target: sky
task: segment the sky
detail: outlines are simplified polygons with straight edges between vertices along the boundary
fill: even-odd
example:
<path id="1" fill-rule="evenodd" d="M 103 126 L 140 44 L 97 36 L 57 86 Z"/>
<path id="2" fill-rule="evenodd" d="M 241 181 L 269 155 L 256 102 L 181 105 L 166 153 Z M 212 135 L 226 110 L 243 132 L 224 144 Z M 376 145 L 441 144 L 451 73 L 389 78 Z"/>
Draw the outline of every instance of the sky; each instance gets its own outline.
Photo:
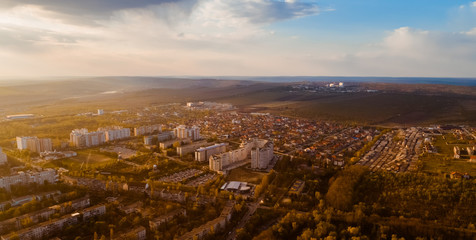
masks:
<path id="1" fill-rule="evenodd" d="M 0 0 L 0 77 L 95 76 L 378 76 L 401 77 L 476 77 L 476 1 L 444 0 L 319 0 L 92 0 Z"/>

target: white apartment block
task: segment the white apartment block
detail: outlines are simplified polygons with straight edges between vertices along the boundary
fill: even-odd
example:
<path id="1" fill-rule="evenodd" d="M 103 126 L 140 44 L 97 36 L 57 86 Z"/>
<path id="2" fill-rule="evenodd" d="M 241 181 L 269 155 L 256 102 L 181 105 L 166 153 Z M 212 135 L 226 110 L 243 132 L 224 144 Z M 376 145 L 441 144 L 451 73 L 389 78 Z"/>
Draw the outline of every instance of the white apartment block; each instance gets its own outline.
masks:
<path id="1" fill-rule="evenodd" d="M 257 144 L 251 151 L 251 168 L 256 169 L 265 169 L 268 167 L 269 163 L 274 157 L 274 147 L 272 142 L 270 141 L 264 140 L 260 140 L 255 143 Z"/>
<path id="2" fill-rule="evenodd" d="M 6 164 L 7 162 L 7 155 L 4 153 L 3 152 L 1 146 L 0 148 L 0 165 Z"/>
<path id="3" fill-rule="evenodd" d="M 41 153 L 42 152 L 48 151 L 52 151 L 52 143 L 51 139 L 47 138 L 38 138 L 36 136 L 32 137 L 16 137 L 17 144 L 17 148 L 20 150 L 25 150 L 27 149 L 33 152 Z"/>
<path id="4" fill-rule="evenodd" d="M 176 137 L 180 139 L 189 138 L 194 141 L 200 139 L 200 128 L 196 126 L 188 127 L 184 125 L 180 125 L 174 129 L 174 133 Z"/>
<path id="5" fill-rule="evenodd" d="M 252 160 L 252 168 L 265 168 L 264 165 L 268 166 L 269 162 L 273 157 L 273 145 L 270 141 L 266 140 L 258 139 L 254 139 L 247 142 L 243 142 L 238 149 L 223 153 L 215 155 L 209 156 L 209 169 L 213 171 L 221 171 L 228 168 L 232 164 L 244 161 L 251 156 Z"/>
<path id="6" fill-rule="evenodd" d="M 134 136 L 139 136 L 151 134 L 155 132 L 162 132 L 162 125 L 160 124 L 156 124 L 154 125 L 142 126 L 134 128 Z"/>
<path id="7" fill-rule="evenodd" d="M 95 132 L 88 132 L 88 129 L 82 128 L 84 129 L 77 129 L 73 130 L 70 134 L 70 142 L 72 146 L 79 147 L 86 147 L 97 146 L 105 143 L 106 140 L 104 132 L 99 131 Z"/>
<path id="8" fill-rule="evenodd" d="M 112 126 L 114 127 L 103 128 L 99 128 L 98 131 L 101 131 L 105 133 L 105 138 L 106 142 L 118 140 L 128 138 L 131 136 L 131 132 L 129 128 L 124 128 L 117 126 Z"/>
<path id="9" fill-rule="evenodd" d="M 201 147 L 195 151 L 195 160 L 201 162 L 203 162 L 207 160 L 213 155 L 224 153 L 226 150 L 227 143 L 221 143 L 206 147 Z"/>
<path id="10" fill-rule="evenodd" d="M 31 183 L 44 184 L 45 181 L 48 181 L 50 183 L 55 183 L 56 181 L 56 171 L 52 169 L 45 169 L 45 170 L 37 172 L 30 171 L 26 172 L 18 172 L 17 174 L 9 176 L 1 177 L 0 180 L 0 188 L 3 188 L 9 191 L 11 186 L 17 184 L 29 184 Z"/>

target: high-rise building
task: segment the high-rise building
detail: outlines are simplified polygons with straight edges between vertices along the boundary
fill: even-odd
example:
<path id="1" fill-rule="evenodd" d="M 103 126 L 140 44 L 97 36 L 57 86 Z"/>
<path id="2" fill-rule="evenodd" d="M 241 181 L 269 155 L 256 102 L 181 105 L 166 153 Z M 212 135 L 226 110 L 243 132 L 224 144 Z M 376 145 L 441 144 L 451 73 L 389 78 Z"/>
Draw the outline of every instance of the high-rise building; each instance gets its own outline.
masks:
<path id="1" fill-rule="evenodd" d="M 162 132 L 162 125 L 160 124 L 156 124 L 154 125 L 142 126 L 134 128 L 134 136 L 138 136 L 151 134 L 155 132 Z"/>
<path id="2" fill-rule="evenodd" d="M 104 132 L 100 131 L 94 132 L 88 132 L 88 129 L 82 128 L 84 129 L 77 129 L 73 130 L 70 134 L 70 142 L 72 146 L 81 147 L 88 147 L 100 145 L 105 143 L 105 141 L 106 141 Z"/>
<path id="3" fill-rule="evenodd" d="M 113 126 L 111 127 L 103 128 L 99 128 L 98 131 L 100 131 L 104 132 L 105 136 L 105 141 L 109 142 L 110 141 L 118 140 L 128 138 L 131 136 L 131 132 L 129 128 L 124 128 L 117 126 Z"/>
<path id="4" fill-rule="evenodd" d="M 200 139 L 200 131 L 199 127 L 196 126 L 188 127 L 184 125 L 180 125 L 174 129 L 174 133 L 177 138 L 181 139 L 185 138 L 189 138 L 194 141 Z"/>
<path id="5" fill-rule="evenodd" d="M 1 146 L 0 148 L 0 165 L 6 164 L 7 162 L 7 155 L 4 153 L 3 152 Z"/>
<path id="6" fill-rule="evenodd" d="M 229 144 L 225 143 L 219 143 L 221 144 L 216 144 L 211 146 L 205 147 L 201 147 L 195 151 L 195 160 L 201 162 L 203 162 L 207 160 L 213 155 L 222 153 L 226 151 L 226 146 Z"/>
<path id="7" fill-rule="evenodd" d="M 274 155 L 274 147 L 272 141 L 261 140 L 257 141 L 255 146 L 251 151 L 251 168 L 256 169 L 264 169 L 268 167 L 270 161 L 273 159 Z"/>
<path id="8" fill-rule="evenodd" d="M 27 149 L 33 152 L 41 153 L 42 152 L 48 151 L 52 151 L 52 143 L 50 138 L 38 138 L 36 136 L 32 137 L 18 137 L 16 138 L 17 142 L 17 148 L 21 150 L 23 150 Z"/>
<path id="9" fill-rule="evenodd" d="M 266 168 L 268 165 L 270 160 L 274 157 L 273 148 L 273 144 L 271 141 L 260 139 L 253 139 L 247 142 L 243 142 L 240 146 L 240 148 L 227 152 L 210 156 L 209 159 L 209 166 L 210 170 L 215 171 L 221 171 L 225 169 L 230 169 L 237 165 L 235 163 L 243 162 L 251 156 L 251 167 L 256 169 L 259 168 Z"/>

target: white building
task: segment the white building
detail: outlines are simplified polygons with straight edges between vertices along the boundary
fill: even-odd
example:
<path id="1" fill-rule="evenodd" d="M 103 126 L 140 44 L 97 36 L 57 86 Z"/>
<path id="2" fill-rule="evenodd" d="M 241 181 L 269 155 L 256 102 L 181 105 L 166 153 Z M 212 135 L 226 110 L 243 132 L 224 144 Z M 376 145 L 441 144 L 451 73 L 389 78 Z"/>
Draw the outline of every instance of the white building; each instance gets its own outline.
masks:
<path id="1" fill-rule="evenodd" d="M 200 139 L 200 131 L 199 127 L 196 126 L 188 127 L 184 125 L 180 125 L 174 129 L 174 133 L 176 137 L 180 139 L 189 138 L 194 141 Z"/>
<path id="2" fill-rule="evenodd" d="M 106 142 L 123 139 L 128 138 L 131 136 L 131 132 L 129 128 L 124 128 L 117 126 L 113 126 L 111 127 L 103 128 L 99 128 L 98 131 L 101 131 L 105 133 L 105 138 Z"/>
<path id="3" fill-rule="evenodd" d="M 103 115 L 104 114 L 104 110 L 102 109 L 98 109 L 97 112 L 98 115 Z"/>
<path id="4" fill-rule="evenodd" d="M 154 125 L 142 126 L 134 128 L 134 136 L 139 136 L 151 134 L 155 132 L 162 132 L 162 125 L 160 124 L 156 124 Z"/>
<path id="5" fill-rule="evenodd" d="M 201 147 L 195 151 L 195 160 L 201 162 L 203 162 L 210 158 L 210 156 L 222 153 L 226 151 L 226 146 L 229 144 L 225 143 L 221 143 L 206 147 Z"/>
<path id="6" fill-rule="evenodd" d="M 260 139 L 253 139 L 249 141 L 242 143 L 238 149 L 216 155 L 212 155 L 209 159 L 209 166 L 210 170 L 215 171 L 221 171 L 230 167 L 234 164 L 240 162 L 247 160 L 251 155 L 252 161 L 252 168 L 266 168 L 268 165 L 270 160 L 274 157 L 273 152 L 273 145 L 271 141 Z M 253 153 L 254 157 L 252 155 L 253 150 L 256 153 Z"/>
<path id="7" fill-rule="evenodd" d="M 17 148 L 20 150 L 25 150 L 27 149 L 33 152 L 41 153 L 42 152 L 48 151 L 52 151 L 52 142 L 50 138 L 38 138 L 35 136 L 31 137 L 27 136 L 29 137 L 16 137 L 17 144 Z"/>
<path id="8" fill-rule="evenodd" d="M 70 137 L 70 142 L 72 146 L 81 147 L 86 147 L 97 146 L 105 143 L 106 140 L 104 132 L 100 131 L 96 132 L 88 132 L 88 129 L 82 128 L 84 129 L 76 129 L 71 132 Z"/>
<path id="9" fill-rule="evenodd" d="M 29 184 L 31 183 L 44 184 L 45 182 L 46 181 L 50 183 L 55 183 L 57 179 L 56 178 L 56 171 L 52 169 L 44 169 L 46 170 L 35 172 L 36 171 L 31 171 L 25 172 L 21 171 L 14 175 L 2 177 L 0 179 L 0 188 L 4 188 L 5 190 L 9 191 L 11 186 L 13 185 L 20 184 Z"/>
<path id="10" fill-rule="evenodd" d="M 263 140 L 257 140 L 256 143 L 255 147 L 251 150 L 251 168 L 256 169 L 266 169 L 268 166 L 270 161 L 273 159 L 274 155 L 274 147 L 272 142 L 271 141 Z"/>
<path id="11" fill-rule="evenodd" d="M 3 152 L 1 146 L 0 148 L 0 165 L 6 164 L 7 162 L 7 155 L 4 153 Z"/>

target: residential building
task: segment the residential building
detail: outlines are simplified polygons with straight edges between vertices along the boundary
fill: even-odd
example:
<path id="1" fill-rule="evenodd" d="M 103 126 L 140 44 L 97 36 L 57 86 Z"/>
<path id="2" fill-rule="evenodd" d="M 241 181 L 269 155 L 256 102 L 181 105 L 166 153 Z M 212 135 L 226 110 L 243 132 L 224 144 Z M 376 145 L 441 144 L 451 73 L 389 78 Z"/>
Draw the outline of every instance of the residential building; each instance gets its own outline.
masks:
<path id="1" fill-rule="evenodd" d="M 139 240 L 144 240 L 147 238 L 146 233 L 146 228 L 142 227 L 144 226 L 140 226 L 126 233 L 124 233 L 113 239 L 118 240 L 132 240 L 130 239 Z"/>
<path id="2" fill-rule="evenodd" d="M 46 180 L 47 182 L 52 183 L 56 182 L 56 171 L 52 169 L 45 169 L 41 171 L 29 171 L 25 172 L 21 171 L 16 174 L 10 176 L 0 177 L 0 188 L 3 188 L 9 191 L 11 186 L 17 184 L 29 184 L 31 183 L 44 184 Z"/>
<path id="3" fill-rule="evenodd" d="M 82 214 L 82 218 L 84 222 L 85 221 L 92 217 L 105 214 L 106 210 L 105 205 L 98 205 L 83 210 L 75 213 L 66 215 L 60 218 L 53 219 L 49 221 L 41 223 L 25 229 L 23 229 L 15 233 L 11 233 L 6 235 L 1 236 L 1 240 L 23 239 L 28 240 L 44 239 L 51 236 L 53 233 L 58 232 L 62 230 L 64 226 L 74 224 L 79 222 Z"/>
<path id="4" fill-rule="evenodd" d="M 158 142 L 160 142 L 173 139 L 174 137 L 174 132 L 172 131 L 167 131 L 169 132 L 164 132 L 156 135 L 144 136 L 144 144 L 147 145 L 153 145 L 157 143 Z"/>
<path id="5" fill-rule="evenodd" d="M 104 132 L 105 136 L 105 140 L 106 142 L 123 139 L 128 138 L 131 136 L 131 132 L 129 128 L 124 128 L 117 126 L 113 126 L 111 127 L 103 128 L 99 128 L 98 131 L 100 131 Z"/>
<path id="6" fill-rule="evenodd" d="M 200 128 L 196 126 L 189 127 L 184 125 L 180 125 L 174 129 L 174 133 L 176 137 L 180 139 L 189 138 L 193 141 L 200 139 Z"/>
<path id="7" fill-rule="evenodd" d="M 4 153 L 3 152 L 1 146 L 0 148 L 0 165 L 6 164 L 7 162 L 7 155 Z"/>
<path id="8" fill-rule="evenodd" d="M 251 153 L 251 168 L 256 169 L 266 169 L 268 166 L 270 162 L 274 157 L 274 149 L 273 142 L 265 140 L 255 140 L 255 147 L 252 148 Z"/>
<path id="9" fill-rule="evenodd" d="M 156 124 L 154 125 L 142 126 L 134 128 L 134 136 L 139 136 L 151 134 L 158 132 L 162 132 L 162 125 L 160 124 Z"/>
<path id="10" fill-rule="evenodd" d="M 151 230 L 153 231 L 158 229 L 160 226 L 161 225 L 172 220 L 174 217 L 179 216 L 181 215 L 186 216 L 186 210 L 182 208 L 180 208 L 164 215 L 160 216 L 149 221 L 149 225 Z"/>
<path id="11" fill-rule="evenodd" d="M 72 146 L 79 147 L 88 147 L 97 146 L 105 143 L 106 139 L 105 137 L 105 133 L 101 131 L 93 132 L 88 132 L 88 129 L 82 128 L 84 129 L 77 129 L 73 130 L 70 134 L 70 142 Z"/>
<path id="12" fill-rule="evenodd" d="M 274 157 L 273 152 L 273 145 L 271 141 L 260 139 L 255 138 L 249 141 L 241 143 L 240 147 L 237 149 L 216 155 L 212 155 L 209 159 L 209 166 L 210 170 L 215 171 L 220 171 L 236 167 L 238 163 L 243 162 L 249 158 L 254 151 L 252 158 L 252 168 L 266 168 L 268 165 L 270 160 Z"/>
<path id="13" fill-rule="evenodd" d="M 86 221 L 91 218 L 97 216 L 102 215 L 106 213 L 106 206 L 104 205 L 96 205 L 85 209 L 81 211 L 83 221 Z"/>
<path id="14" fill-rule="evenodd" d="M 48 151 L 52 151 L 52 143 L 50 138 L 38 138 L 35 136 L 33 137 L 16 137 L 17 144 L 17 148 L 21 150 L 25 150 L 27 149 L 33 152 L 41 153 L 42 152 Z"/>
<path id="15" fill-rule="evenodd" d="M 186 145 L 178 146 L 176 149 L 177 153 L 179 156 L 183 156 L 188 153 L 194 152 L 197 148 L 208 145 L 209 144 L 207 141 L 203 140 L 202 141 L 194 142 L 190 144 Z"/>
<path id="16" fill-rule="evenodd" d="M 231 201 L 227 202 L 219 217 L 215 219 L 210 221 L 199 227 L 193 229 L 193 230 L 178 238 L 180 240 L 190 240 L 201 239 L 211 232 L 217 232 L 224 229 L 229 222 L 232 216 L 233 212 L 233 208 L 235 204 L 235 202 Z"/>
<path id="17" fill-rule="evenodd" d="M 219 154 L 225 152 L 226 150 L 227 143 L 219 143 L 214 145 L 206 147 L 200 147 L 199 149 L 195 150 L 195 160 L 201 162 L 207 161 L 212 155 Z"/>

